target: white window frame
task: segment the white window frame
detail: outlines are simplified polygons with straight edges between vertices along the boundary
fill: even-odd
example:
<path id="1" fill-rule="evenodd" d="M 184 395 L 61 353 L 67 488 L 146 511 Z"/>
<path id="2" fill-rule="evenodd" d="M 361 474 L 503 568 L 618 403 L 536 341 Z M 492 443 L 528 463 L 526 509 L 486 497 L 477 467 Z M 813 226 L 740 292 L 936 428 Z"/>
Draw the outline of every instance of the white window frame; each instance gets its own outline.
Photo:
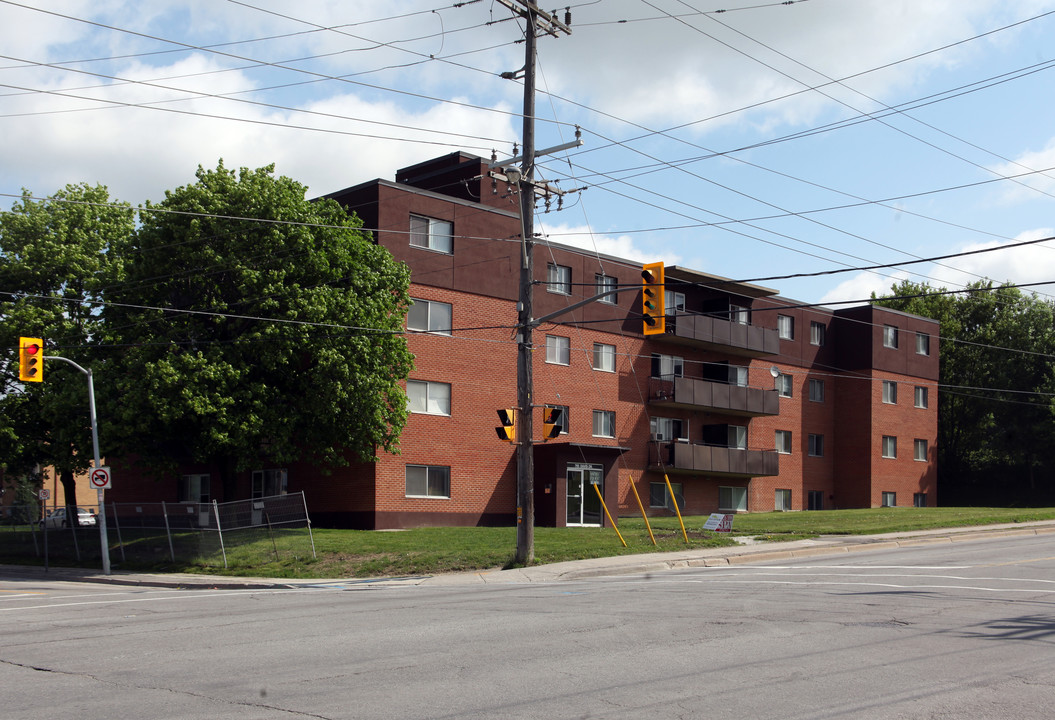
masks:
<path id="1" fill-rule="evenodd" d="M 727 438 L 728 443 L 727 447 L 731 449 L 746 450 L 748 441 L 748 429 L 746 425 L 733 425 L 728 425 Z"/>
<path id="2" fill-rule="evenodd" d="M 883 325 L 883 337 L 882 342 L 884 347 L 894 349 L 898 349 L 898 327 L 890 325 Z"/>
<path id="3" fill-rule="evenodd" d="M 882 380 L 882 402 L 886 404 L 897 404 L 897 395 L 898 385 L 896 381 L 888 380 Z"/>
<path id="4" fill-rule="evenodd" d="M 914 391 L 914 407 L 922 409 L 927 409 L 929 406 L 929 388 L 922 386 L 915 386 Z"/>
<path id="5" fill-rule="evenodd" d="M 254 470 L 251 474 L 251 497 L 255 499 L 270 496 L 287 494 L 288 486 L 288 471 L 284 469 L 268 469 L 264 470 Z"/>
<path id="6" fill-rule="evenodd" d="M 425 332 L 433 334 L 452 335 L 453 312 L 451 304 L 435 301 L 412 298 L 412 302 L 407 314 L 407 329 L 416 332 Z M 423 310 L 425 317 L 420 317 Z"/>
<path id="7" fill-rule="evenodd" d="M 881 453 L 883 458 L 888 459 L 897 459 L 897 437 L 895 436 L 884 435 L 882 438 L 882 448 Z"/>
<path id="8" fill-rule="evenodd" d="M 930 356 L 930 335 L 926 333 L 918 332 L 916 334 L 916 354 L 926 356 Z"/>
<path id="9" fill-rule="evenodd" d="M 882 507 L 897 507 L 896 492 L 886 491 L 881 492 L 882 502 Z"/>
<path id="10" fill-rule="evenodd" d="M 181 476 L 178 484 L 177 497 L 179 502 L 186 502 L 203 504 L 211 502 L 210 486 L 211 482 L 211 478 L 210 474 L 186 474 Z"/>
<path id="11" fill-rule="evenodd" d="M 408 410 L 413 414 L 423 414 L 441 416 L 451 416 L 451 384 L 433 381 L 415 380 L 407 379 L 407 388 Z"/>
<path id="12" fill-rule="evenodd" d="M 784 512 L 791 511 L 792 495 L 792 491 L 789 489 L 776 489 L 774 496 L 774 511 Z"/>
<path id="13" fill-rule="evenodd" d="M 651 482 L 649 490 L 650 504 L 650 508 L 664 508 L 668 507 L 670 494 L 666 482 Z M 677 483 L 673 482 L 669 485 L 676 495 L 684 497 L 683 483 Z M 656 504 L 657 499 L 657 495 L 662 497 L 661 504 Z M 684 507 L 679 507 L 680 510 L 684 511 Z"/>
<path id="14" fill-rule="evenodd" d="M 781 339 L 790 340 L 794 340 L 794 317 L 792 316 L 777 314 L 777 321 L 778 337 Z"/>
<path id="15" fill-rule="evenodd" d="M 719 486 L 719 510 L 738 512 L 746 512 L 748 509 L 748 495 L 746 487 L 724 486 Z"/>
<path id="16" fill-rule="evenodd" d="M 825 384 L 823 380 L 819 379 L 809 379 L 809 401 L 814 402 L 823 403 L 825 400 Z"/>
<path id="17" fill-rule="evenodd" d="M 650 439 L 659 442 L 673 442 L 679 440 L 686 440 L 689 436 L 689 421 L 685 419 L 661 417 L 652 417 L 650 420 Z"/>
<path id="18" fill-rule="evenodd" d="M 664 290 L 665 316 L 672 316 L 679 312 L 685 312 L 685 293 L 669 290 Z"/>
<path id="19" fill-rule="evenodd" d="M 808 455 L 811 457 L 824 457 L 824 434 L 809 433 L 808 438 Z"/>
<path id="20" fill-rule="evenodd" d="M 782 430 L 775 430 L 775 438 L 776 452 L 779 454 L 791 454 L 793 449 L 792 440 L 793 440 L 792 431 Z"/>
<path id="21" fill-rule="evenodd" d="M 655 353 L 652 356 L 653 363 L 658 357 L 659 369 L 659 375 L 654 377 L 658 377 L 664 379 L 680 377 L 684 377 L 684 358 L 677 356 L 672 356 Z"/>
<path id="22" fill-rule="evenodd" d="M 409 242 L 412 247 L 429 250 L 446 254 L 453 254 L 453 222 L 411 213 L 410 218 L 410 224 L 411 228 Z M 415 220 L 419 225 L 424 222 L 424 228 L 415 228 Z"/>
<path id="23" fill-rule="evenodd" d="M 594 409 L 592 413 L 592 437 L 615 438 L 615 412 L 610 410 L 598 410 Z"/>
<path id="24" fill-rule="evenodd" d="M 746 325 L 750 325 L 750 308 L 743 306 L 732 304 L 729 305 L 729 321 L 735 324 Z"/>
<path id="25" fill-rule="evenodd" d="M 928 460 L 928 439 L 915 438 L 914 441 L 914 461 L 927 462 Z"/>
<path id="26" fill-rule="evenodd" d="M 560 428 L 560 434 L 565 435 L 569 433 L 570 424 L 569 413 L 570 407 L 565 405 L 545 404 L 545 408 L 557 409 L 561 410 L 561 421 L 557 424 Z"/>
<path id="27" fill-rule="evenodd" d="M 775 379 L 775 386 L 778 392 L 778 397 L 789 398 L 793 397 L 793 386 L 792 375 L 785 373 L 779 373 Z"/>
<path id="28" fill-rule="evenodd" d="M 811 345 L 820 346 L 824 346 L 826 341 L 826 324 L 816 321 L 811 321 L 810 330 L 810 341 Z"/>
<path id="29" fill-rule="evenodd" d="M 593 343 L 593 353 L 592 366 L 594 370 L 613 373 L 616 372 L 616 346 L 603 343 Z"/>
<path id="30" fill-rule="evenodd" d="M 617 288 L 617 279 L 613 276 L 608 275 L 598 272 L 595 276 L 595 294 L 600 294 Z M 607 295 L 597 300 L 598 303 L 613 304 L 617 304 L 617 300 L 615 295 Z"/>
<path id="31" fill-rule="evenodd" d="M 572 295 L 572 268 L 554 263 L 547 263 L 547 291 L 555 294 L 568 295 Z"/>
<path id="32" fill-rule="evenodd" d="M 407 464 L 405 469 L 405 497 L 410 498 L 439 499 L 450 499 L 451 493 L 450 466 Z M 416 492 L 412 493 L 410 485 L 413 472 L 415 485 L 423 485 L 423 493 Z M 418 486 L 413 490 L 419 490 Z"/>
<path id="33" fill-rule="evenodd" d="M 562 336 L 546 335 L 546 363 L 566 366 L 570 365 L 570 338 Z"/>

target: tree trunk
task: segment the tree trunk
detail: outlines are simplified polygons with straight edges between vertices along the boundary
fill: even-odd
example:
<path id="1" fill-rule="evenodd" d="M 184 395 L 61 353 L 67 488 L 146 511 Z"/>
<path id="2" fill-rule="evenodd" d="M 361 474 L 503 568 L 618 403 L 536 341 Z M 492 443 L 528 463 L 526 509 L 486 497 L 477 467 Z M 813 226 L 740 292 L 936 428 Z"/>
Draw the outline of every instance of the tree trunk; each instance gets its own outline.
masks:
<path id="1" fill-rule="evenodd" d="M 76 482 L 74 474 L 72 470 L 67 469 L 59 472 L 59 480 L 63 487 L 64 492 L 67 522 L 74 527 L 79 526 L 79 517 L 77 511 Z"/>

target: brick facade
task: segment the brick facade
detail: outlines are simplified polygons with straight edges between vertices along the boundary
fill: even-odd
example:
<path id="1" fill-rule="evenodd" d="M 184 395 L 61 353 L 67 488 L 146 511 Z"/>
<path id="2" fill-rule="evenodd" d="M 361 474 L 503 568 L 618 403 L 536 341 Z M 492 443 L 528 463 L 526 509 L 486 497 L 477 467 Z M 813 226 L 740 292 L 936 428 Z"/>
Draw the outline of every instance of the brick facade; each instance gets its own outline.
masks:
<path id="1" fill-rule="evenodd" d="M 612 515 L 638 515 L 634 488 L 650 515 L 666 515 L 664 475 L 682 496 L 686 514 L 702 514 L 724 509 L 766 510 L 878 506 L 884 502 L 936 504 L 938 328 L 934 321 L 876 307 L 835 310 L 801 306 L 769 289 L 672 266 L 666 268 L 666 288 L 683 307 L 669 308 L 667 333 L 643 336 L 640 291 L 625 292 L 565 314 L 533 330 L 533 369 L 536 436 L 541 432 L 543 404 L 567 407 L 567 433 L 535 447 L 535 506 L 538 525 L 601 523 L 592 482 L 599 481 Z M 513 200 L 492 184 L 482 159 L 457 153 L 397 172 L 395 183 L 377 179 L 331 196 L 360 216 L 379 242 L 411 268 L 411 297 L 450 312 L 452 331 L 407 334 L 416 365 L 409 378 L 418 393 L 437 391 L 439 404 L 411 414 L 396 453 L 322 477 L 308 467 L 288 467 L 288 491 L 304 490 L 315 522 L 368 528 L 515 523 L 516 505 L 516 447 L 495 437 L 496 410 L 516 406 L 516 339 L 520 223 Z M 640 264 L 542 242 L 534 247 L 534 315 L 539 318 L 597 294 L 597 275 L 609 277 L 620 287 L 640 288 Z M 411 215 L 450 227 L 450 247 L 422 247 L 421 236 L 411 236 Z M 172 484 L 125 483 L 118 499 L 174 494 Z M 897 383 L 897 403 L 884 402 L 883 380 Z M 883 457 L 884 437 L 897 437 L 897 457 Z M 557 266 L 569 285 L 550 285 L 549 265 Z M 916 387 L 927 388 L 927 407 L 915 407 Z M 789 446 L 777 449 L 777 433 L 791 433 Z M 914 459 L 917 439 L 926 445 L 925 460 Z M 567 351 L 547 359 L 547 335 L 557 339 L 550 351 Z M 248 473 L 238 480 L 238 492 L 248 492 Z M 606 433 L 607 413 L 614 413 L 614 432 Z M 651 441 L 652 425 L 669 437 Z M 896 327 L 898 347 L 887 347 Z"/>

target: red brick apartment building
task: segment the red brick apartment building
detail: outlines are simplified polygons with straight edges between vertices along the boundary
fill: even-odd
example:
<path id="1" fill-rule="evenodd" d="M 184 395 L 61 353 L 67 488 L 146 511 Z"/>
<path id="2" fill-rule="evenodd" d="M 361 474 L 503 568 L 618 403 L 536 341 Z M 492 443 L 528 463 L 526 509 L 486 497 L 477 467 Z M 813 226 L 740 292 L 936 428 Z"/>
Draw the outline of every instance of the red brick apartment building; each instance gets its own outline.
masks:
<path id="1" fill-rule="evenodd" d="M 535 427 L 540 429 L 543 405 L 565 410 L 561 435 L 535 447 L 536 523 L 559 526 L 605 524 L 594 483 L 615 515 L 638 515 L 632 483 L 650 515 L 669 514 L 665 473 L 687 514 L 936 504 L 938 324 L 925 318 L 871 306 L 834 310 L 801 306 L 770 289 L 675 266 L 666 266 L 666 333 L 643 335 L 640 291 L 620 293 L 570 312 L 534 330 Z M 521 226 L 514 197 L 489 178 L 485 160 L 461 152 L 397 171 L 395 182 L 377 179 L 333 194 L 412 272 L 408 344 L 416 359 L 407 387 L 412 413 L 400 441 L 401 451 L 324 476 L 305 466 L 260 469 L 241 478 L 240 497 L 304 490 L 314 523 L 375 529 L 433 525 L 514 524 L 516 501 L 515 447 L 496 438 L 497 409 L 516 406 L 516 325 Z M 616 286 L 641 287 L 641 264 L 556 244 L 539 243 L 534 246 L 534 316 L 542 317 Z M 116 483 L 109 500 L 223 500 L 208 468 L 188 468 L 188 474 L 166 483 Z"/>

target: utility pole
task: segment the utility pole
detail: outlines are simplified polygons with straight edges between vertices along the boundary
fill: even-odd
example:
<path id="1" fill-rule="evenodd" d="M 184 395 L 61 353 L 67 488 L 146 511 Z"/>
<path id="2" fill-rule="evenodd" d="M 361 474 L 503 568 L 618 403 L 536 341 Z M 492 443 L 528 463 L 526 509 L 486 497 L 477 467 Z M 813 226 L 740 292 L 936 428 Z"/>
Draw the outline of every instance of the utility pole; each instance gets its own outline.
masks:
<path id="1" fill-rule="evenodd" d="M 521 173 L 517 183 L 519 196 L 522 231 L 522 250 L 518 310 L 517 402 L 518 406 L 516 436 L 518 441 L 517 460 L 517 535 L 516 562 L 524 564 L 534 561 L 534 479 L 533 430 L 532 315 L 534 207 L 535 196 L 534 177 L 535 145 L 534 138 L 536 42 L 538 33 L 543 32 L 556 36 L 559 31 L 570 35 L 570 10 L 566 12 L 565 22 L 560 22 L 550 13 L 540 10 L 534 0 L 498 0 L 525 20 L 525 64 L 523 70 L 524 90 Z"/>

